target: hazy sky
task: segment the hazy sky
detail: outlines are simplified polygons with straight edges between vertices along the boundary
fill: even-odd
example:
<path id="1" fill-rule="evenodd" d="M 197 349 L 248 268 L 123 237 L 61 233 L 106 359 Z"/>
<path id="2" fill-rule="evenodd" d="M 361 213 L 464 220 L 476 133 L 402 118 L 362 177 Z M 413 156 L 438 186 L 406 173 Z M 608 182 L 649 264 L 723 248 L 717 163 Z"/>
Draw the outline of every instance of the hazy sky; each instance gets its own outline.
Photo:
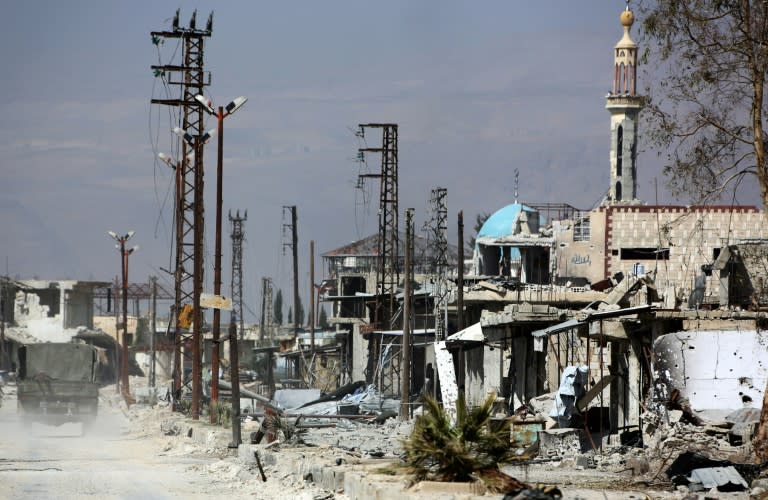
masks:
<path id="1" fill-rule="evenodd" d="M 619 0 L 539 1 L 390 1 L 196 2 L 72 0 L 5 2 L 0 51 L 3 62 L 0 139 L 3 174 L 0 183 L 0 272 L 23 278 L 113 280 L 120 270 L 120 257 L 106 231 L 137 231 L 130 243 L 142 247 L 130 259 L 130 281 L 145 281 L 154 274 L 169 285 L 172 250 L 173 173 L 155 157 L 157 152 L 177 152 L 172 109 L 150 104 L 150 99 L 166 97 L 166 90 L 150 69 L 150 65 L 180 63 L 181 49 L 172 39 L 159 48 L 152 44 L 149 32 L 169 29 L 176 9 L 181 8 L 181 25 L 187 25 L 193 10 L 198 8 L 198 26 L 202 26 L 214 6 L 214 33 L 205 43 L 205 65 L 214 82 L 206 91 L 218 106 L 241 94 L 249 97 L 248 103 L 225 123 L 224 210 L 248 210 L 243 256 L 246 321 L 253 321 L 260 302 L 261 277 L 268 276 L 286 288 L 292 275 L 290 251 L 283 255 L 283 205 L 297 205 L 302 296 L 309 287 L 309 240 L 315 240 L 317 282 L 323 277 L 322 253 L 376 232 L 377 183 L 355 189 L 361 166 L 354 161 L 359 143 L 353 132 L 359 123 L 392 122 L 399 124 L 400 209 L 415 207 L 417 229 L 427 217 L 431 189 L 446 187 L 451 243 L 455 243 L 456 213 L 463 209 L 468 233 L 477 213 L 494 211 L 513 201 L 515 168 L 520 170 L 519 200 L 532 203 L 563 202 L 588 210 L 602 198 L 608 187 L 609 116 L 604 101 L 612 80 L 612 48 L 623 34 L 617 18 L 625 3 Z M 206 290 L 212 289 L 216 141 L 206 147 Z M 639 195 L 650 203 L 655 199 L 654 178 L 658 178 L 660 201 L 668 201 L 655 152 L 647 152 L 639 159 Z M 229 223 L 224 219 L 224 292 L 229 294 L 231 260 Z M 367 169 L 378 172 L 379 157 L 372 157 Z M 368 137 L 368 146 L 380 145 L 380 136 Z"/>

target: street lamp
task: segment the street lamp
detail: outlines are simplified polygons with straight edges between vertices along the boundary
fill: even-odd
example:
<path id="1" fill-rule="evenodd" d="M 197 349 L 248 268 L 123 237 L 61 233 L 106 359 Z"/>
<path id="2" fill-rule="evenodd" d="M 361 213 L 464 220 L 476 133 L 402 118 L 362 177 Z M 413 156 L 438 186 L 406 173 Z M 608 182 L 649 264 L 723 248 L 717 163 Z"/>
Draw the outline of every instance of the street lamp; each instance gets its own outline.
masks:
<path id="1" fill-rule="evenodd" d="M 123 319 L 122 351 L 121 362 L 121 382 L 123 395 L 126 396 L 130 394 L 129 385 L 128 356 L 127 327 L 127 301 L 128 279 L 128 258 L 134 251 L 138 250 L 139 246 L 135 246 L 129 249 L 125 249 L 125 244 L 135 233 L 133 230 L 124 235 L 118 235 L 113 231 L 108 231 L 109 235 L 119 243 L 116 246 L 120 252 L 121 258 L 122 280 L 122 297 Z"/>
<path id="2" fill-rule="evenodd" d="M 215 110 L 211 102 L 202 95 L 197 94 L 195 98 L 205 111 L 217 118 L 218 143 L 217 160 L 217 188 L 216 211 L 215 257 L 214 270 L 214 295 L 220 296 L 221 292 L 221 259 L 223 184 L 223 126 L 224 118 L 231 115 L 243 106 L 247 101 L 247 97 L 241 96 L 236 98 L 225 106 L 220 106 Z M 220 330 L 221 316 L 220 309 L 216 308 L 213 313 L 213 324 L 212 331 L 213 341 L 211 367 L 211 401 L 218 401 L 218 375 Z M 237 359 L 237 335 L 230 336 L 230 365 L 231 381 L 233 389 L 239 382 Z M 233 396 L 232 404 L 233 421 L 239 418 L 239 397 L 236 402 Z M 233 424 L 233 443 L 236 447 L 240 443 L 239 426 L 235 438 L 235 427 Z M 215 416 L 211 413 L 211 423 L 215 421 Z"/>

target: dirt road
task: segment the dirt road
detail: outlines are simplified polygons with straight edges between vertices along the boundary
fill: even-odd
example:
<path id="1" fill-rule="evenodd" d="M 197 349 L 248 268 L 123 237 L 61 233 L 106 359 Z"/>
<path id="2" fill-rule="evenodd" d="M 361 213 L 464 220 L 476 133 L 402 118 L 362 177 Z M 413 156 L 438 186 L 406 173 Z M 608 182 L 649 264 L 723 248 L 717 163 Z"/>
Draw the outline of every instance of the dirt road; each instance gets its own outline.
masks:
<path id="1" fill-rule="evenodd" d="M 253 491 L 249 494 L 232 491 L 225 482 L 212 480 L 209 470 L 223 459 L 219 456 L 197 452 L 193 448 L 184 453 L 170 453 L 162 439 L 143 433 L 131 432 L 130 423 L 119 408 L 101 404 L 99 421 L 83 436 L 81 424 L 65 424 L 59 427 L 51 427 L 38 424 L 24 425 L 17 419 L 15 395 L 7 388 L 0 414 L 0 498 L 28 499 L 63 498 L 135 499 L 206 498 L 224 494 L 231 498 L 254 498 Z"/>

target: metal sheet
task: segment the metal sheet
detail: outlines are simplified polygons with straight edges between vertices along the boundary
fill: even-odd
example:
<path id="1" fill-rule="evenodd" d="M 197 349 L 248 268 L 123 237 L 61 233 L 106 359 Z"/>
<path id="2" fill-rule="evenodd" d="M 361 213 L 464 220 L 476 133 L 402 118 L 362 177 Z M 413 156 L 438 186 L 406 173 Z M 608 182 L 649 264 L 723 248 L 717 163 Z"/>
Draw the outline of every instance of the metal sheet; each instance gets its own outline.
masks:
<path id="1" fill-rule="evenodd" d="M 696 469 L 692 471 L 689 480 L 692 483 L 700 483 L 706 489 L 710 489 L 714 487 L 721 487 L 729 484 L 742 486 L 745 490 L 749 487 L 746 482 L 733 466 L 716 467 Z"/>
<path id="2" fill-rule="evenodd" d="M 201 307 L 206 307 L 216 309 L 231 311 L 232 309 L 232 301 L 230 297 L 205 293 L 200 293 L 200 303 Z"/>
<path id="3" fill-rule="evenodd" d="M 459 342 L 483 342 L 486 340 L 480 323 L 478 322 L 446 338 L 446 342 L 450 343 Z"/>

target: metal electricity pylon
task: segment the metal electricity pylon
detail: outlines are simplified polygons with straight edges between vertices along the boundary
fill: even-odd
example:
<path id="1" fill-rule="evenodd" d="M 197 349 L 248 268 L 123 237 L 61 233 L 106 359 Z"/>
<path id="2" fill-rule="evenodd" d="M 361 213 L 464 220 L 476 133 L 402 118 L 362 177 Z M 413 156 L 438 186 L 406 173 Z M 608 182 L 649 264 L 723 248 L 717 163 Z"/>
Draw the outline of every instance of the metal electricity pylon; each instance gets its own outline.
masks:
<path id="1" fill-rule="evenodd" d="M 446 334 L 446 320 L 444 313 L 448 296 L 447 280 L 448 260 L 447 219 L 447 208 L 446 203 L 447 189 L 439 187 L 431 190 L 431 217 L 426 226 L 431 253 L 430 257 L 430 267 L 434 289 L 433 293 L 435 322 L 435 335 L 437 339 L 444 339 Z"/>
<path id="2" fill-rule="evenodd" d="M 369 123 L 359 125 L 358 137 L 364 138 L 366 129 L 382 129 L 382 140 L 381 147 L 367 147 L 358 149 L 358 158 L 363 159 L 368 152 L 381 154 L 381 170 L 379 174 L 361 174 L 358 179 L 376 178 L 380 180 L 378 235 L 378 256 L 375 301 L 371 324 L 364 333 L 369 334 L 369 361 L 366 378 L 369 383 L 373 381 L 375 369 L 374 363 L 380 358 L 381 346 L 381 335 L 374 332 L 391 328 L 392 319 L 395 309 L 394 305 L 396 290 L 399 280 L 399 269 L 398 200 L 398 124 Z"/>
<path id="3" fill-rule="evenodd" d="M 191 148 L 195 163 L 191 166 L 185 161 L 180 161 L 177 167 L 176 183 L 175 232 L 175 293 L 173 314 L 175 318 L 175 338 L 173 394 L 176 409 L 181 398 L 183 389 L 192 387 L 192 419 L 199 419 L 202 386 L 201 367 L 201 344 L 202 314 L 200 306 L 200 294 L 202 290 L 204 221 L 203 198 L 203 163 L 202 138 L 204 134 L 204 111 L 195 99 L 196 95 L 204 93 L 204 88 L 210 84 L 210 73 L 204 70 L 204 41 L 212 34 L 212 12 L 203 30 L 196 27 L 196 11 L 194 11 L 187 27 L 180 26 L 178 9 L 172 21 L 172 30 L 151 32 L 153 43 L 160 45 L 166 39 L 181 39 L 182 65 L 152 65 L 153 73 L 168 85 L 177 85 L 181 87 L 182 97 L 177 99 L 152 99 L 151 103 L 172 106 L 181 108 L 180 128 L 191 136 L 192 141 L 181 140 L 181 158 L 188 158 Z M 185 308 L 192 307 L 191 322 L 194 330 L 189 334 L 189 323 L 181 316 Z M 191 379 L 185 376 L 182 356 L 191 362 Z"/>
<path id="4" fill-rule="evenodd" d="M 247 218 L 247 209 L 241 218 L 239 209 L 234 217 L 229 212 L 228 216 L 232 226 L 231 238 L 232 244 L 232 263 L 231 286 L 232 308 L 232 317 L 237 318 L 238 334 L 238 338 L 242 339 L 244 334 L 244 322 L 242 312 L 243 307 L 242 304 L 242 244 L 245 238 L 242 228 L 243 223 Z"/>

